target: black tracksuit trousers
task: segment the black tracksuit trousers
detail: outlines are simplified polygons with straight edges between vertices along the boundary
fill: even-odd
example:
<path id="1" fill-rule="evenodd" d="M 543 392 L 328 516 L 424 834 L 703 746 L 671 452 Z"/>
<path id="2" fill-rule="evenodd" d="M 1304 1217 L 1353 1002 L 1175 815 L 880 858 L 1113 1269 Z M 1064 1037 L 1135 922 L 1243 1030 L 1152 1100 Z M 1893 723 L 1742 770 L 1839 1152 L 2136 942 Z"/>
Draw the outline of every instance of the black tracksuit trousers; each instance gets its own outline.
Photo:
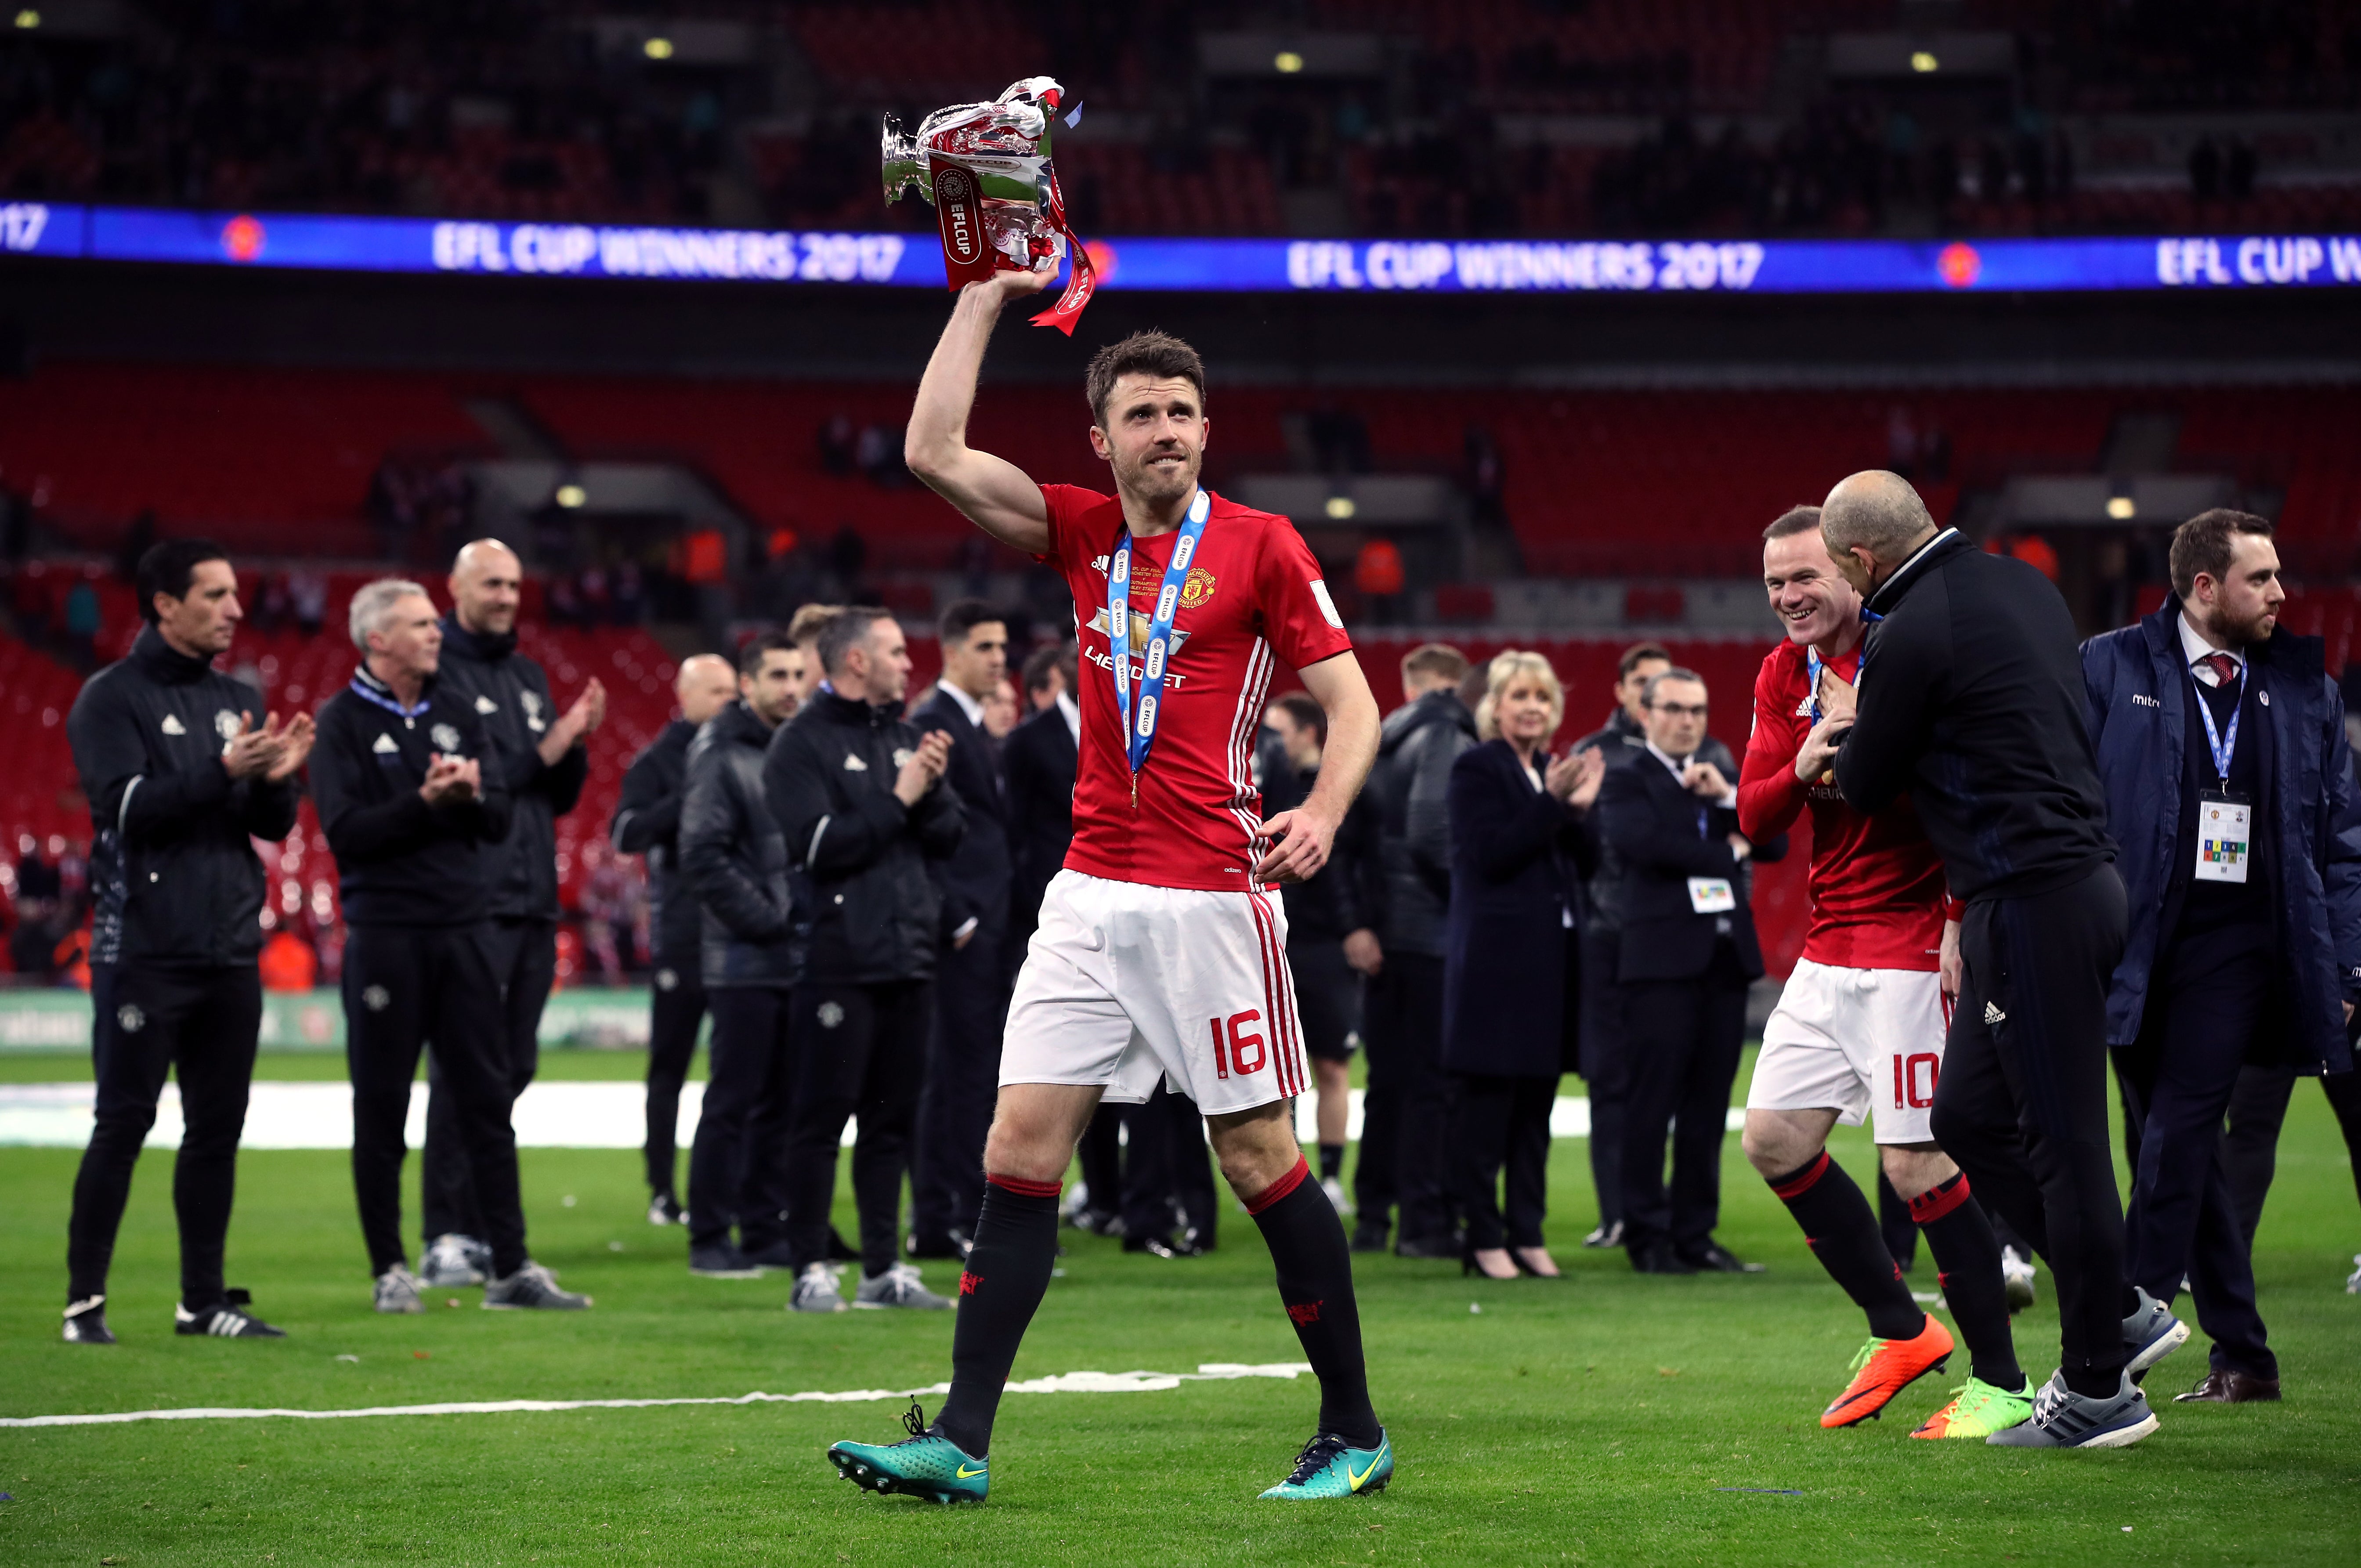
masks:
<path id="1" fill-rule="evenodd" d="M 677 1160 L 676 1137 L 679 1099 L 694 1056 L 699 1030 L 708 1007 L 708 995 L 697 977 L 696 957 L 692 954 L 685 963 L 659 957 L 652 1003 L 650 1052 L 646 1080 L 644 1157 L 646 1181 L 652 1194 L 675 1194 Z"/>
<path id="2" fill-rule="evenodd" d="M 1364 1015 L 1367 1086 L 1355 1190 L 1358 1225 L 1384 1229 L 1389 1212 L 1399 1210 L 1397 1239 L 1450 1245 L 1455 1228 L 1446 1174 L 1449 1110 L 1456 1081 L 1440 1064 L 1443 1026 L 1443 959 L 1435 955 L 1389 951 L 1369 991 Z"/>
<path id="3" fill-rule="evenodd" d="M 246 1114 L 261 1014 L 259 977 L 254 965 L 186 970 L 108 964 L 92 966 L 95 1125 L 76 1176 L 69 1231 L 70 1302 L 104 1293 L 115 1240 L 143 1142 L 153 1125 L 166 1074 L 176 1067 L 185 1130 L 175 1161 L 173 1194 L 181 1240 L 182 1306 L 196 1313 L 223 1303 L 225 1235 L 234 1197 L 236 1153 Z"/>
<path id="4" fill-rule="evenodd" d="M 2122 881 L 2110 864 L 2067 887 L 2028 897 L 1984 899 L 1970 904 L 1961 928 L 1963 975 L 1931 1116 L 1934 1138 L 1969 1175 L 1977 1196 L 2048 1260 L 2057 1280 L 2061 1321 L 2061 1369 L 2078 1392 L 2113 1391 L 2124 1363 L 2125 1233 L 2110 1145 L 2106 1079 L 2106 998 L 2125 938 L 2126 902 Z"/>
<path id="5" fill-rule="evenodd" d="M 932 982 L 908 981 L 864 984 L 807 982 L 793 992 L 792 1020 L 796 1072 L 787 1168 L 788 1241 L 797 1271 L 827 1258 L 838 1149 L 848 1118 L 859 1117 L 852 1171 L 864 1275 L 881 1275 L 898 1259 L 900 1201 L 917 1116 L 932 1006 Z"/>
<path id="6" fill-rule="evenodd" d="M 786 1156 L 791 1129 L 796 1068 L 790 991 L 785 988 L 730 985 L 706 992 L 714 1018 L 709 1072 L 690 1157 L 689 1213 L 691 1247 L 715 1246 L 728 1240 L 734 1223 L 741 1248 L 754 1253 L 785 1240 L 788 1198 Z"/>
<path id="7" fill-rule="evenodd" d="M 495 1275 L 511 1276 L 527 1258 L 511 1111 L 514 1096 L 501 1047 L 500 996 L 488 927 L 480 924 L 456 927 L 353 927 L 345 951 L 342 989 L 347 1025 L 347 1058 L 354 1093 L 352 1167 L 364 1234 L 373 1275 L 407 1261 L 400 1235 L 401 1171 L 407 1151 L 404 1128 L 421 1049 L 432 1049 L 482 1217 L 480 1238 L 491 1245 Z"/>
<path id="8" fill-rule="evenodd" d="M 504 1080 L 510 1102 L 521 1096 L 538 1072 L 538 1026 L 555 978 L 555 924 L 542 920 L 493 919 L 483 929 L 499 999 L 499 1026 L 488 1044 L 489 1060 Z M 446 1233 L 487 1239 L 490 1223 L 474 1189 L 471 1159 L 457 1126 L 458 1113 L 440 1090 L 442 1064 L 440 1057 L 429 1058 L 429 1100 L 425 1144 L 422 1158 L 423 1234 L 427 1241 Z"/>
<path id="9" fill-rule="evenodd" d="M 938 1242 L 954 1228 L 972 1237 L 984 1194 L 983 1150 L 995 1108 L 1001 1045 L 1008 1002 L 1002 933 L 979 926 L 962 948 L 942 944 L 913 1165 L 911 1229 L 919 1237 Z"/>

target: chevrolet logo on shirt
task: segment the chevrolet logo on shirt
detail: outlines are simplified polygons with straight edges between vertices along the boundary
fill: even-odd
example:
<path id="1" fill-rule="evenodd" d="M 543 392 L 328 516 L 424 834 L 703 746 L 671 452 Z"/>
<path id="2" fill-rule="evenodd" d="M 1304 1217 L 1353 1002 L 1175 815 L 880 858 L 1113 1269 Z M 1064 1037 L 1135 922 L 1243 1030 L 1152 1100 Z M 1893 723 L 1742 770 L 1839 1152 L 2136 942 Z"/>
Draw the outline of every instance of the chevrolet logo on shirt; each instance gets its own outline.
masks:
<path id="1" fill-rule="evenodd" d="M 1144 656 L 1145 647 L 1152 633 L 1149 618 L 1135 609 L 1131 613 L 1131 626 L 1129 635 L 1136 656 Z M 1090 629 L 1111 638 L 1107 609 L 1100 607 L 1089 623 Z M 1170 634 L 1169 647 L 1176 654 L 1191 634 L 1176 627 Z"/>

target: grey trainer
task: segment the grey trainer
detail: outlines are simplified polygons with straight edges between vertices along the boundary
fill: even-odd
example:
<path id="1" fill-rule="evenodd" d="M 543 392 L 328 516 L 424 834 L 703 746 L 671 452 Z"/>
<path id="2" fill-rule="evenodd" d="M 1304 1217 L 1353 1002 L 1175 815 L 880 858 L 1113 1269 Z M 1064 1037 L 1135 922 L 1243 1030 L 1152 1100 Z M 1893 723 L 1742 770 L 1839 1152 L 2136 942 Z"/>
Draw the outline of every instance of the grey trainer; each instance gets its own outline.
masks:
<path id="1" fill-rule="evenodd" d="M 2150 1369 L 2188 1341 L 2191 1331 L 2165 1305 L 2142 1288 L 2136 1288 L 2139 1304 L 2136 1310 L 2123 1320 L 2123 1337 L 2126 1358 L 2125 1370 L 2134 1384 L 2141 1383 Z"/>
<path id="2" fill-rule="evenodd" d="M 796 1282 L 788 1307 L 793 1311 L 821 1313 L 840 1312 L 848 1310 L 833 1270 L 825 1262 L 807 1265 Z"/>
<path id="3" fill-rule="evenodd" d="M 2077 1395 L 2065 1385 L 2061 1371 L 2037 1392 L 2031 1420 L 1993 1434 L 1985 1440 L 1989 1445 L 2036 1448 L 2107 1448 L 2130 1446 L 2156 1431 L 2159 1425 L 2142 1391 L 2124 1374 L 2117 1393 L 2103 1399 Z"/>
<path id="4" fill-rule="evenodd" d="M 919 1269 L 907 1262 L 895 1262 L 882 1275 L 863 1277 L 855 1293 L 852 1307 L 859 1310 L 905 1309 L 948 1310 L 953 1306 L 951 1299 L 924 1288 Z"/>
<path id="5" fill-rule="evenodd" d="M 487 1310 L 587 1310 L 594 1304 L 589 1295 L 566 1291 L 557 1286 L 551 1270 L 528 1259 L 513 1275 L 487 1281 L 482 1306 Z"/>
<path id="6" fill-rule="evenodd" d="M 374 1310 L 380 1313 L 401 1314 L 417 1314 L 425 1310 L 421 1293 L 426 1288 L 423 1282 L 404 1265 L 397 1264 L 375 1279 Z"/>
<path id="7" fill-rule="evenodd" d="M 474 1250 L 481 1245 L 468 1237 L 452 1233 L 434 1237 L 422 1258 L 418 1277 L 421 1283 L 431 1288 L 456 1288 L 485 1284 L 489 1271 L 474 1262 Z"/>

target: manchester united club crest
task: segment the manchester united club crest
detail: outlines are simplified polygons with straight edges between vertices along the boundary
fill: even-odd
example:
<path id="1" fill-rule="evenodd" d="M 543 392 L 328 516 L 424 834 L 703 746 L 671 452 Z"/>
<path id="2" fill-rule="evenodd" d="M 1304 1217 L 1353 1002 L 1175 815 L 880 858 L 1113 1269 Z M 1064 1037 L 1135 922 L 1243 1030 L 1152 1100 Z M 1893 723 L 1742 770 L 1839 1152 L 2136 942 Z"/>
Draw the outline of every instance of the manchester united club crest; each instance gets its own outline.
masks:
<path id="1" fill-rule="evenodd" d="M 1213 574 L 1202 567 L 1192 567 L 1186 576 L 1180 597 L 1180 602 L 1182 607 L 1193 609 L 1202 606 L 1213 597 L 1217 587 L 1217 581 Z"/>
<path id="2" fill-rule="evenodd" d="M 456 728 L 446 723 L 436 723 L 430 732 L 434 743 L 438 750 L 445 753 L 454 753 L 459 750 L 462 739 Z"/>

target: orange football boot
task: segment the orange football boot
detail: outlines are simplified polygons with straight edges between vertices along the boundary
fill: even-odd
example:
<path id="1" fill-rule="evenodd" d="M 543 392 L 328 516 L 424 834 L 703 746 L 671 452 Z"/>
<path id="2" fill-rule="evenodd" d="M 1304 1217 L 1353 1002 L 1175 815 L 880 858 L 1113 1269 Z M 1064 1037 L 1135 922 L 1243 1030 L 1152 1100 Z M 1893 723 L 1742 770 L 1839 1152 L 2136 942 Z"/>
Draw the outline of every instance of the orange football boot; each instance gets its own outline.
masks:
<path id="1" fill-rule="evenodd" d="M 1850 1365 L 1855 1375 L 1842 1393 L 1821 1413 L 1820 1425 L 1827 1430 L 1846 1427 L 1874 1417 L 1907 1385 L 1928 1373 L 1942 1371 L 1956 1345 L 1952 1334 L 1929 1314 L 1920 1332 L 1909 1339 L 1870 1338 Z"/>

